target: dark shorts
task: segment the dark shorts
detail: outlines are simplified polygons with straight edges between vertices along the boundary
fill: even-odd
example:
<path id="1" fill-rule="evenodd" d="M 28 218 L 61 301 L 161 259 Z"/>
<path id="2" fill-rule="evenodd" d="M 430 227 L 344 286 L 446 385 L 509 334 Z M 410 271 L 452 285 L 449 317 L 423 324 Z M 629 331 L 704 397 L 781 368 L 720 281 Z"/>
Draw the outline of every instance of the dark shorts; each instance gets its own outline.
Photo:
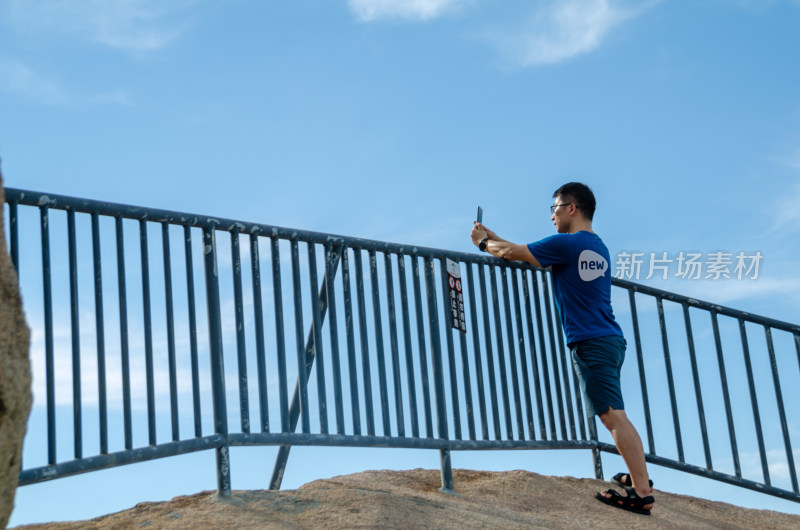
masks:
<path id="1" fill-rule="evenodd" d="M 577 342 L 572 345 L 571 351 L 574 369 L 579 379 L 584 396 L 587 410 L 587 416 L 601 414 L 611 409 L 624 410 L 620 381 L 620 371 L 625 357 L 626 341 L 622 336 L 607 336 Z"/>

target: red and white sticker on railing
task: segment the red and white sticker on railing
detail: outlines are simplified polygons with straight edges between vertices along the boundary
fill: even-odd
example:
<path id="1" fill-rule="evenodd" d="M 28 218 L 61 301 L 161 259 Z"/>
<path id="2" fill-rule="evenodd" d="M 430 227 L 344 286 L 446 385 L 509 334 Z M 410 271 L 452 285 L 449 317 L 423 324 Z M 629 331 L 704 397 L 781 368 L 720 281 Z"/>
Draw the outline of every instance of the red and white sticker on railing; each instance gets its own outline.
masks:
<path id="1" fill-rule="evenodd" d="M 458 262 L 446 259 L 447 276 L 450 307 L 450 319 L 452 328 L 456 329 L 466 334 L 466 325 L 462 284 L 460 266 Z"/>

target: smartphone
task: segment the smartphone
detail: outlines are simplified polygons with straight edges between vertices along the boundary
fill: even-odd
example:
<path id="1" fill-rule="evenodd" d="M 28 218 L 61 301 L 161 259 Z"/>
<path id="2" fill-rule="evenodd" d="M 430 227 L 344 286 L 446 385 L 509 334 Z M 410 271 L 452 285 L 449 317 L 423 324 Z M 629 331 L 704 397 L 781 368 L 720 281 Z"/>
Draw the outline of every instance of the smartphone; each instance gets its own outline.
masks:
<path id="1" fill-rule="evenodd" d="M 479 206 L 478 205 L 477 211 L 476 220 L 478 223 L 482 223 L 483 211 L 481 207 Z"/>

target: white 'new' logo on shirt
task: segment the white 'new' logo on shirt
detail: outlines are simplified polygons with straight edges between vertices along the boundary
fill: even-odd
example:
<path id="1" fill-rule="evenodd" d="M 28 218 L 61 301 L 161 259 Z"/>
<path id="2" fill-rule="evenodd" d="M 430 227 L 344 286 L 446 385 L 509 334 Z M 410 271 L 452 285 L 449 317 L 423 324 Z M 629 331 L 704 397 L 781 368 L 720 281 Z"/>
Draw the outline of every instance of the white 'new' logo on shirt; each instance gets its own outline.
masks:
<path id="1" fill-rule="evenodd" d="M 579 274 L 581 279 L 588 282 L 600 277 L 604 276 L 608 268 L 608 262 L 602 255 L 590 250 L 583 250 L 579 256 Z"/>

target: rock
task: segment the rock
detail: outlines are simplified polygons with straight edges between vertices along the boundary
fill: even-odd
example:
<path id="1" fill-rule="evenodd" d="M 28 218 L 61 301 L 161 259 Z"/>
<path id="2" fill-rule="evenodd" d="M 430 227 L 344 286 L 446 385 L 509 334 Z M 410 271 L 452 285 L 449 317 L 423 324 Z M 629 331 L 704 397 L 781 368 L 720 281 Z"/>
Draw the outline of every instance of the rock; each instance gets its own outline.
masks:
<path id="1" fill-rule="evenodd" d="M 596 528 L 668 529 L 703 528 L 794 530 L 800 527 L 800 516 L 764 510 L 756 510 L 656 490 L 654 494 L 656 500 L 652 515 L 646 517 L 602 504 L 594 499 L 594 492 L 608 489 L 611 484 L 598 480 L 567 477 L 549 477 L 526 471 L 489 472 L 453 469 L 454 483 L 459 495 L 442 494 L 440 470 L 415 469 L 404 471 L 370 471 L 311 482 L 296 490 L 234 491 L 232 497 L 222 498 L 210 491 L 176 498 L 168 502 L 143 502 L 128 510 L 84 521 L 25 526 L 17 530 L 96 530 L 149 527 L 163 529 L 208 528 L 264 529 L 429 528 L 461 530 L 473 528 L 575 529 Z"/>
<path id="2" fill-rule="evenodd" d="M 20 470 L 23 438 L 25 433 L 32 400 L 31 391 L 31 378 L 29 356 L 29 331 L 24 318 L 17 274 L 7 250 L 3 225 L 4 221 L 5 196 L 2 184 L 2 177 L 0 173 L 0 528 L 5 528 L 11 513 Z"/>

